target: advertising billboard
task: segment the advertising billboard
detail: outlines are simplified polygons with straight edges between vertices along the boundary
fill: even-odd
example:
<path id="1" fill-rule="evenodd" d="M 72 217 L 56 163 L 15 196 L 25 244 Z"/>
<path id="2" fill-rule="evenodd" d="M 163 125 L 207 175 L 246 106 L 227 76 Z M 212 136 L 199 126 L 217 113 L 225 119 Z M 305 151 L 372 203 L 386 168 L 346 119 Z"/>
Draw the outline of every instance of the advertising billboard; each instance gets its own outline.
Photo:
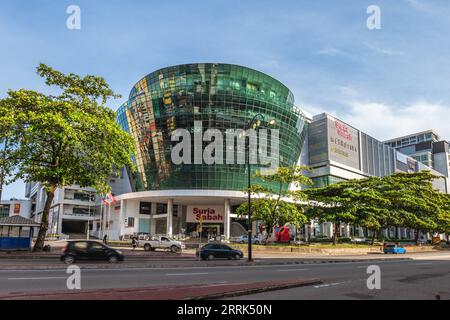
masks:
<path id="1" fill-rule="evenodd" d="M 327 125 L 328 139 L 328 148 L 329 160 L 337 162 L 351 167 L 360 170 L 360 164 L 359 135 L 357 130 L 329 116 Z"/>

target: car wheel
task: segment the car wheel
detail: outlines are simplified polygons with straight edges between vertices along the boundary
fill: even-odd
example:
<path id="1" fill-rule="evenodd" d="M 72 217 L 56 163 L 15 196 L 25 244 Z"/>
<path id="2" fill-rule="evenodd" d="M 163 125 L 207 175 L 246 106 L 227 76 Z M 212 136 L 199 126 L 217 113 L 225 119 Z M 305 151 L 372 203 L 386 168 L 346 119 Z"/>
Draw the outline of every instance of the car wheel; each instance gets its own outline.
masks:
<path id="1" fill-rule="evenodd" d="M 144 250 L 147 251 L 151 251 L 152 248 L 150 244 L 145 244 L 144 246 Z"/>
<path id="2" fill-rule="evenodd" d="M 171 247 L 171 252 L 176 253 L 180 251 L 180 248 L 174 245 L 172 246 Z"/>
<path id="3" fill-rule="evenodd" d="M 64 263 L 69 264 L 73 264 L 75 262 L 75 258 L 72 256 L 68 256 L 64 257 Z"/>
<path id="4" fill-rule="evenodd" d="M 108 262 L 112 264 L 113 264 L 118 262 L 118 257 L 116 255 L 112 255 L 108 257 Z"/>
<path id="5" fill-rule="evenodd" d="M 239 260 L 240 258 L 241 257 L 237 254 L 235 254 L 234 258 L 235 260 Z"/>
<path id="6" fill-rule="evenodd" d="M 208 260 L 213 260 L 214 259 L 214 255 L 213 254 L 209 254 L 208 256 Z"/>

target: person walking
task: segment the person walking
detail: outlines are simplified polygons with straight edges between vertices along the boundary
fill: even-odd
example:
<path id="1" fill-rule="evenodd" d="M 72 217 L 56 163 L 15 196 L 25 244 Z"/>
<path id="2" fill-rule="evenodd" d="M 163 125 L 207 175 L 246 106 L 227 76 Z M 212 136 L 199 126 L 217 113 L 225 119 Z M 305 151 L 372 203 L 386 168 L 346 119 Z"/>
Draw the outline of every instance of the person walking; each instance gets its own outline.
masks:
<path id="1" fill-rule="evenodd" d="M 132 242 L 133 252 L 135 250 L 137 246 L 137 242 L 136 237 L 134 237 L 132 238 Z"/>
<path id="2" fill-rule="evenodd" d="M 107 235 L 105 234 L 103 238 L 103 243 L 106 244 L 107 244 Z"/>

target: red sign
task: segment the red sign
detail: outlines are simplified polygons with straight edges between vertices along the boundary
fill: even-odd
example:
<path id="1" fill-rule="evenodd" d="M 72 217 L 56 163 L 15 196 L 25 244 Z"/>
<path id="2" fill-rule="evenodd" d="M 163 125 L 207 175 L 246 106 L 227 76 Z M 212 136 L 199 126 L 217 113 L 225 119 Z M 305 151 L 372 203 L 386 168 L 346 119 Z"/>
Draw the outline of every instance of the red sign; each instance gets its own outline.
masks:
<path id="1" fill-rule="evenodd" d="M 344 138 L 350 141 L 352 141 L 352 135 L 349 131 L 348 127 L 342 123 L 335 121 L 335 125 L 337 130 L 338 135 L 339 135 Z"/>
<path id="2" fill-rule="evenodd" d="M 14 203 L 14 214 L 20 214 L 20 205 L 21 207 L 20 203 L 16 203 L 15 205 Z"/>

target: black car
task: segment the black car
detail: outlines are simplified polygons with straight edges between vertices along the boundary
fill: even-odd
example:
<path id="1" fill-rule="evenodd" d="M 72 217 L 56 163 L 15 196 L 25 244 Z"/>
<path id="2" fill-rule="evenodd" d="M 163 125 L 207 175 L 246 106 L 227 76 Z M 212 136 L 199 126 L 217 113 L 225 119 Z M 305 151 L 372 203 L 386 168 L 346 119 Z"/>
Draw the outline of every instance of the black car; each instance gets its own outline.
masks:
<path id="1" fill-rule="evenodd" d="M 210 260 L 217 258 L 230 259 L 239 259 L 243 258 L 243 252 L 239 250 L 236 250 L 226 245 L 222 244 L 215 244 L 211 243 L 204 246 L 200 250 L 197 250 L 196 255 L 201 257 L 202 261 L 207 259 Z"/>
<path id="2" fill-rule="evenodd" d="M 95 241 L 82 241 L 69 241 L 64 249 L 60 259 L 67 264 L 71 264 L 78 260 L 105 260 L 111 263 L 115 263 L 119 261 L 123 261 L 124 259 L 123 253 L 99 242 Z"/>

